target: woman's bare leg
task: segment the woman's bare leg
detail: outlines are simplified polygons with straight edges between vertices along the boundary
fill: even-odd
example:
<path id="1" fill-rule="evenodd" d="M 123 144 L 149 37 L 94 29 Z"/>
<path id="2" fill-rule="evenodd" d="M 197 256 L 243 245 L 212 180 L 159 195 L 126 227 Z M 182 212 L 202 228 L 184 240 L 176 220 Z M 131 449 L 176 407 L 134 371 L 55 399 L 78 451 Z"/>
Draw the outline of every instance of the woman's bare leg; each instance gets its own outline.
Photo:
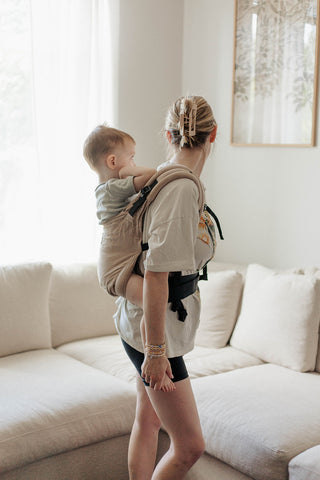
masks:
<path id="1" fill-rule="evenodd" d="M 157 414 L 168 434 L 171 442 L 169 450 L 164 456 L 158 464 L 152 476 L 152 480 L 183 480 L 192 466 L 202 454 L 205 447 L 200 424 L 198 413 L 189 378 L 175 383 L 176 390 L 168 394 L 147 387 L 147 391 L 152 404 Z"/>
<path id="2" fill-rule="evenodd" d="M 157 416 L 146 392 L 146 387 L 137 373 L 137 399 L 136 414 L 129 445 L 128 460 L 130 480 L 150 480 L 155 466 L 158 442 L 158 435 L 161 423 Z"/>

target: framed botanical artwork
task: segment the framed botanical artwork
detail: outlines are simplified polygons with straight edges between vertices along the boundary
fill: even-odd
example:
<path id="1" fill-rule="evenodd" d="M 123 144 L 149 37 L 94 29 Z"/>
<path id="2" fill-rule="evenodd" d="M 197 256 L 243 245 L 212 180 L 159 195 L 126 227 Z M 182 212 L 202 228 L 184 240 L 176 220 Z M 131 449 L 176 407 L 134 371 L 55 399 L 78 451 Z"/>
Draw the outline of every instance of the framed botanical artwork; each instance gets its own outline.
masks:
<path id="1" fill-rule="evenodd" d="M 317 102 L 318 70 L 319 0 L 235 0 L 234 58 L 231 145 L 314 146 Z"/>

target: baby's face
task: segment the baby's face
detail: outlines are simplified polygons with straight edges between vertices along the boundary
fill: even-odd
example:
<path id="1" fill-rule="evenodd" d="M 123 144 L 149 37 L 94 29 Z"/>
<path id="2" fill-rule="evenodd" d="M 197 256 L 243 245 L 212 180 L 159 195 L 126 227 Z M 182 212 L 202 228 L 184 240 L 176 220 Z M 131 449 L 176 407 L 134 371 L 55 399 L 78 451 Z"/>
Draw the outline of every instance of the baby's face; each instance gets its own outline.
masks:
<path id="1" fill-rule="evenodd" d="M 119 170 L 124 167 L 127 166 L 135 166 L 134 158 L 135 156 L 135 143 L 130 140 L 126 140 L 123 146 L 119 147 L 119 149 L 116 154 L 116 163 L 117 167 Z"/>

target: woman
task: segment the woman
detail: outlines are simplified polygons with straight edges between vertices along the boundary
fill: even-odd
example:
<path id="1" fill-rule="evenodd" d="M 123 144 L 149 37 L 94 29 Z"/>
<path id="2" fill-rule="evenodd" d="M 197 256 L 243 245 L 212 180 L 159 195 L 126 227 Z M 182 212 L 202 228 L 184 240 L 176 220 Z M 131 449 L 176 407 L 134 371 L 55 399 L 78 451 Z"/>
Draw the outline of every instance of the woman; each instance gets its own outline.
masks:
<path id="1" fill-rule="evenodd" d="M 198 272 L 212 256 L 214 246 L 204 212 L 199 222 L 198 200 L 199 190 L 190 179 L 178 179 L 165 186 L 148 209 L 144 224 L 144 242 L 148 242 L 149 248 L 141 260 L 140 267 L 144 274 L 144 292 L 143 296 L 146 345 L 142 343 L 139 325 L 143 310 L 120 298 L 118 311 L 115 317 L 117 328 L 129 357 L 137 368 L 137 400 L 136 415 L 129 446 L 129 464 L 130 480 L 182 480 L 204 450 L 204 442 L 196 406 L 187 371 L 182 356 L 193 348 L 195 333 L 199 322 L 200 308 L 199 290 L 183 299 L 183 306 L 187 314 L 184 321 L 170 309 L 168 280 L 172 272 L 181 272 L 183 276 Z M 210 107 L 202 96 L 180 97 L 168 111 L 166 122 L 166 136 L 173 155 L 170 163 L 187 167 L 199 177 L 216 137 L 217 126 Z M 170 448 L 154 470 L 159 430 L 162 424 L 170 438 Z M 160 390 L 167 374 L 175 384 L 174 391 L 167 393 Z"/>

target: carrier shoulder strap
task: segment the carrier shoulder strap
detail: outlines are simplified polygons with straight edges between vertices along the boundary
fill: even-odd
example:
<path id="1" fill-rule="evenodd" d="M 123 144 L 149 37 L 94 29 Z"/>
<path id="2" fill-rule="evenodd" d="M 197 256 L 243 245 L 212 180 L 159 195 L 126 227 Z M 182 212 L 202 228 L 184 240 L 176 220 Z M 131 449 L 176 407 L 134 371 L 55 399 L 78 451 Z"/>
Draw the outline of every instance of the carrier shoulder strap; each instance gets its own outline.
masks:
<path id="1" fill-rule="evenodd" d="M 199 193 L 198 208 L 200 216 L 204 207 L 204 192 L 202 184 L 200 180 L 191 170 L 184 166 L 169 165 L 169 166 L 163 168 L 156 172 L 149 180 L 145 187 L 140 192 L 138 198 L 129 204 L 126 209 L 131 216 L 134 216 L 139 209 L 143 206 L 143 213 L 147 207 L 156 197 L 161 189 L 170 182 L 182 178 L 187 178 L 193 181 L 197 185 Z"/>

